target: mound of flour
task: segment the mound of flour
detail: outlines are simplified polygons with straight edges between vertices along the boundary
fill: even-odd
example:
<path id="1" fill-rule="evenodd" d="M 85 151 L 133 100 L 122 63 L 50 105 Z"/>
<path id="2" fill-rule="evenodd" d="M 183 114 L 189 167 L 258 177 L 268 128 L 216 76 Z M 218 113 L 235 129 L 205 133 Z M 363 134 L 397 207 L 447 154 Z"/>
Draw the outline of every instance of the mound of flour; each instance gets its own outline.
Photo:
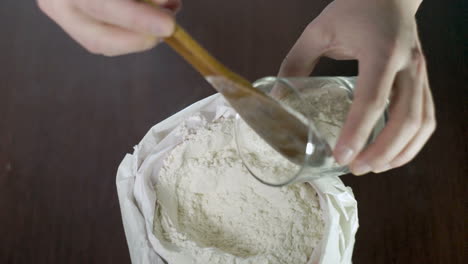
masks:
<path id="1" fill-rule="evenodd" d="M 344 123 L 351 104 L 346 90 L 334 84 L 325 85 L 320 89 L 312 89 L 302 92 L 301 98 L 291 94 L 283 96 L 280 101 L 291 109 L 297 112 L 299 119 L 307 117 L 313 124 L 319 134 L 329 145 L 333 149 L 339 136 L 340 130 Z M 259 178 L 269 183 L 276 184 L 283 183 L 291 179 L 300 171 L 301 167 L 285 158 L 284 158 L 270 146 L 243 121 L 239 125 L 239 134 L 242 157 L 251 171 Z M 308 168 L 308 173 L 312 173 L 318 177 L 323 176 L 323 172 L 333 168 L 337 168 L 341 166 L 331 156 L 325 158 L 325 162 L 320 166 L 312 168 Z"/>
<path id="2" fill-rule="evenodd" d="M 352 103 L 348 95 L 347 91 L 334 84 L 323 85 L 321 89 L 320 89 L 303 92 L 301 100 L 299 100 L 293 96 L 286 97 L 281 101 L 296 111 L 311 119 L 316 129 L 329 144 L 333 148 L 336 144 L 341 128 L 343 125 Z"/>
<path id="3" fill-rule="evenodd" d="M 222 118 L 214 122 L 208 123 L 197 129 L 191 130 L 182 126 L 179 131 L 184 139 L 182 143 L 175 147 L 165 160 L 155 187 L 158 195 L 158 202 L 155 216 L 154 231 L 160 238 L 177 246 L 187 255 L 193 256 L 195 263 L 205 264 L 214 263 L 259 264 L 288 263 L 305 264 L 322 237 L 324 228 L 324 224 L 317 194 L 311 185 L 305 183 L 279 188 L 263 185 L 253 178 L 245 168 L 237 153 L 233 132 L 234 128 L 234 120 L 230 118 Z M 273 158 L 269 168 L 281 170 L 281 163 L 275 163 Z"/>

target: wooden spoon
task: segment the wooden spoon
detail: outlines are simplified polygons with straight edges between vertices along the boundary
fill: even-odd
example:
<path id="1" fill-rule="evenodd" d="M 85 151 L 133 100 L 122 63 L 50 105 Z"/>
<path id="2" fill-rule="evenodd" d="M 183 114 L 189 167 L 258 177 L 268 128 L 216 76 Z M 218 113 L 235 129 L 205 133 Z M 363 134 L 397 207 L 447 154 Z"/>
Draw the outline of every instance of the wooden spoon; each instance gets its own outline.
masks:
<path id="1" fill-rule="evenodd" d="M 288 111 L 276 101 L 260 91 L 252 87 L 251 83 L 239 75 L 233 72 L 219 62 L 212 56 L 200 45 L 180 26 L 176 25 L 175 30 L 172 36 L 164 40 L 170 46 L 204 76 L 207 81 L 211 83 L 214 88 L 223 95 L 230 104 L 239 114 L 247 124 L 273 148 L 291 161 L 301 165 L 304 162 L 305 150 L 308 140 L 308 126 Z M 149 0 L 143 0 L 152 4 Z M 325 149 L 323 147 L 316 150 Z M 314 155 L 318 157 L 322 155 Z"/>

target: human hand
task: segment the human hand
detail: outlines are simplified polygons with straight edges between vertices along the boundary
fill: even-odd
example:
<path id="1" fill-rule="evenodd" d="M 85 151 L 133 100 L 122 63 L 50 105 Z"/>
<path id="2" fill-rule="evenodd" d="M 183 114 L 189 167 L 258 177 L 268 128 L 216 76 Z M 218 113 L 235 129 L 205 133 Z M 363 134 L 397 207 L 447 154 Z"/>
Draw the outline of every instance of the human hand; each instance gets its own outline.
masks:
<path id="1" fill-rule="evenodd" d="M 414 16 L 419 3 L 413 0 L 409 1 L 393 0 L 382 1 L 368 0 L 335 0 L 313 21 L 309 24 L 281 65 L 279 76 L 309 76 L 321 55 L 335 59 L 357 59 L 359 63 L 359 71 L 353 103 L 334 150 L 335 159 L 342 165 L 348 165 L 354 174 L 361 175 L 372 171 L 377 173 L 401 166 L 413 159 L 430 137 L 436 126 L 433 102 L 428 80 L 425 59 L 422 52 Z M 389 96 L 391 98 L 389 122 L 373 143 L 365 147 L 368 138 L 376 122 L 382 114 Z"/>
<path id="2" fill-rule="evenodd" d="M 171 35 L 175 27 L 173 15 L 179 8 L 181 4 L 180 0 L 150 0 L 161 7 L 160 8 L 144 3 L 131 0 L 38 0 L 39 7 L 52 19 L 57 23 L 75 40 L 90 52 L 96 54 L 101 54 L 107 56 L 115 56 L 147 50 L 157 45 L 162 37 L 166 37 Z"/>

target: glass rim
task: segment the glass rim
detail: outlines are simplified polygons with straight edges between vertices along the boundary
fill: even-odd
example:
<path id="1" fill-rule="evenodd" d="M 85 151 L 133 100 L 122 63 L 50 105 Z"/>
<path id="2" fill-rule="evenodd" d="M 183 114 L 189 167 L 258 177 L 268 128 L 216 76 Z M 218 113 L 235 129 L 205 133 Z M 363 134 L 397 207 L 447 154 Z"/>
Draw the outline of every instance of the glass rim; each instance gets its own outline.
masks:
<path id="1" fill-rule="evenodd" d="M 293 113 L 293 114 L 302 116 L 306 122 L 308 129 L 308 133 L 307 144 L 304 148 L 304 160 L 299 164 L 297 164 L 299 167 L 297 171 L 293 172 L 287 180 L 276 182 L 267 181 L 261 177 L 258 176 L 248 165 L 243 156 L 243 152 L 241 148 L 240 138 L 239 123 L 242 119 L 240 115 L 236 114 L 235 137 L 237 151 L 244 165 L 251 175 L 259 181 L 264 184 L 275 187 L 279 187 L 287 185 L 301 179 L 309 160 L 315 152 L 311 151 L 309 147 L 313 145 L 313 139 L 314 137 L 326 144 L 327 148 L 331 149 L 331 146 L 324 140 L 320 131 L 315 126 L 311 118 L 298 111 L 293 109 L 269 94 L 266 91 L 259 88 L 263 85 L 270 85 L 279 82 L 283 85 L 295 96 L 302 101 L 303 97 L 298 87 L 294 85 L 294 81 L 303 81 L 312 79 L 317 80 L 329 80 L 332 78 L 337 81 L 337 77 L 281 77 L 267 76 L 257 80 L 252 84 L 254 88 L 258 89 L 265 93 L 284 106 L 285 110 Z M 352 84 L 347 78 L 349 77 L 343 77 L 340 81 L 340 87 L 344 86 L 349 96 L 352 96 Z"/>
<path id="2" fill-rule="evenodd" d="M 271 97 L 284 106 L 286 110 L 294 112 L 302 116 L 307 120 L 308 132 L 307 146 L 304 146 L 304 161 L 300 164 L 298 164 L 299 168 L 289 179 L 282 182 L 275 183 L 267 181 L 260 177 L 250 169 L 243 156 L 239 139 L 239 132 L 238 130 L 239 122 L 243 119 L 236 113 L 235 128 L 235 139 L 237 151 L 244 165 L 252 176 L 265 185 L 276 187 L 280 187 L 288 185 L 295 182 L 305 181 L 305 179 L 315 180 L 309 175 L 305 175 L 309 171 L 307 167 L 308 161 L 314 152 L 308 153 L 307 150 L 309 143 L 312 145 L 312 137 L 318 136 L 321 140 L 323 138 L 319 130 L 317 130 L 311 119 L 298 111 L 292 109 L 277 99 L 277 98 Z M 252 84 L 254 88 L 258 89 L 270 96 L 267 92 L 257 87 L 264 85 L 271 85 L 271 83 L 280 82 L 293 92 L 300 100 L 304 100 L 299 89 L 294 83 L 296 81 L 300 82 L 312 80 L 321 81 L 319 80 L 337 82 L 338 87 L 346 91 L 348 96 L 352 101 L 354 98 L 354 92 L 356 80 L 356 76 L 318 76 L 296 77 L 283 77 L 267 76 L 257 80 Z M 333 167 L 321 170 L 321 174 L 332 173 L 336 173 L 345 174 L 349 172 L 349 168 L 346 166 L 333 166 Z M 376 136 L 375 128 L 369 137 L 368 144 L 374 140 Z M 383 119 L 384 125 L 388 120 L 388 109 L 386 109 L 383 114 Z M 317 179 L 324 176 L 318 176 L 314 179 Z M 333 148 L 326 142 L 329 148 Z"/>

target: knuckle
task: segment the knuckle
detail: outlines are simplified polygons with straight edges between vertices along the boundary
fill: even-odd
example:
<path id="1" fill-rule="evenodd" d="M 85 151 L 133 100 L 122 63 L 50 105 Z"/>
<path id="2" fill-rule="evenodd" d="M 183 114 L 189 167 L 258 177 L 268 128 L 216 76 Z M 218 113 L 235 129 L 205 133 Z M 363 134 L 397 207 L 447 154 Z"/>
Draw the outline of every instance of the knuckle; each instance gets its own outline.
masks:
<path id="1" fill-rule="evenodd" d="M 403 124 L 403 129 L 407 131 L 414 132 L 416 132 L 421 127 L 422 121 L 420 116 L 414 113 L 410 112 L 404 117 Z"/>
<path id="2" fill-rule="evenodd" d="M 420 63 L 422 68 L 426 68 L 427 64 L 426 62 L 426 58 L 424 54 L 422 52 L 419 64 Z"/>
<path id="3" fill-rule="evenodd" d="M 424 55 L 419 47 L 414 47 L 410 50 L 410 54 L 408 59 L 410 65 L 414 65 L 415 68 L 417 73 L 420 74 L 423 72 L 426 67 L 426 60 Z"/>
<path id="4" fill-rule="evenodd" d="M 419 47 L 414 47 L 410 49 L 410 61 L 414 63 L 422 63 L 424 61 L 424 57 Z"/>

